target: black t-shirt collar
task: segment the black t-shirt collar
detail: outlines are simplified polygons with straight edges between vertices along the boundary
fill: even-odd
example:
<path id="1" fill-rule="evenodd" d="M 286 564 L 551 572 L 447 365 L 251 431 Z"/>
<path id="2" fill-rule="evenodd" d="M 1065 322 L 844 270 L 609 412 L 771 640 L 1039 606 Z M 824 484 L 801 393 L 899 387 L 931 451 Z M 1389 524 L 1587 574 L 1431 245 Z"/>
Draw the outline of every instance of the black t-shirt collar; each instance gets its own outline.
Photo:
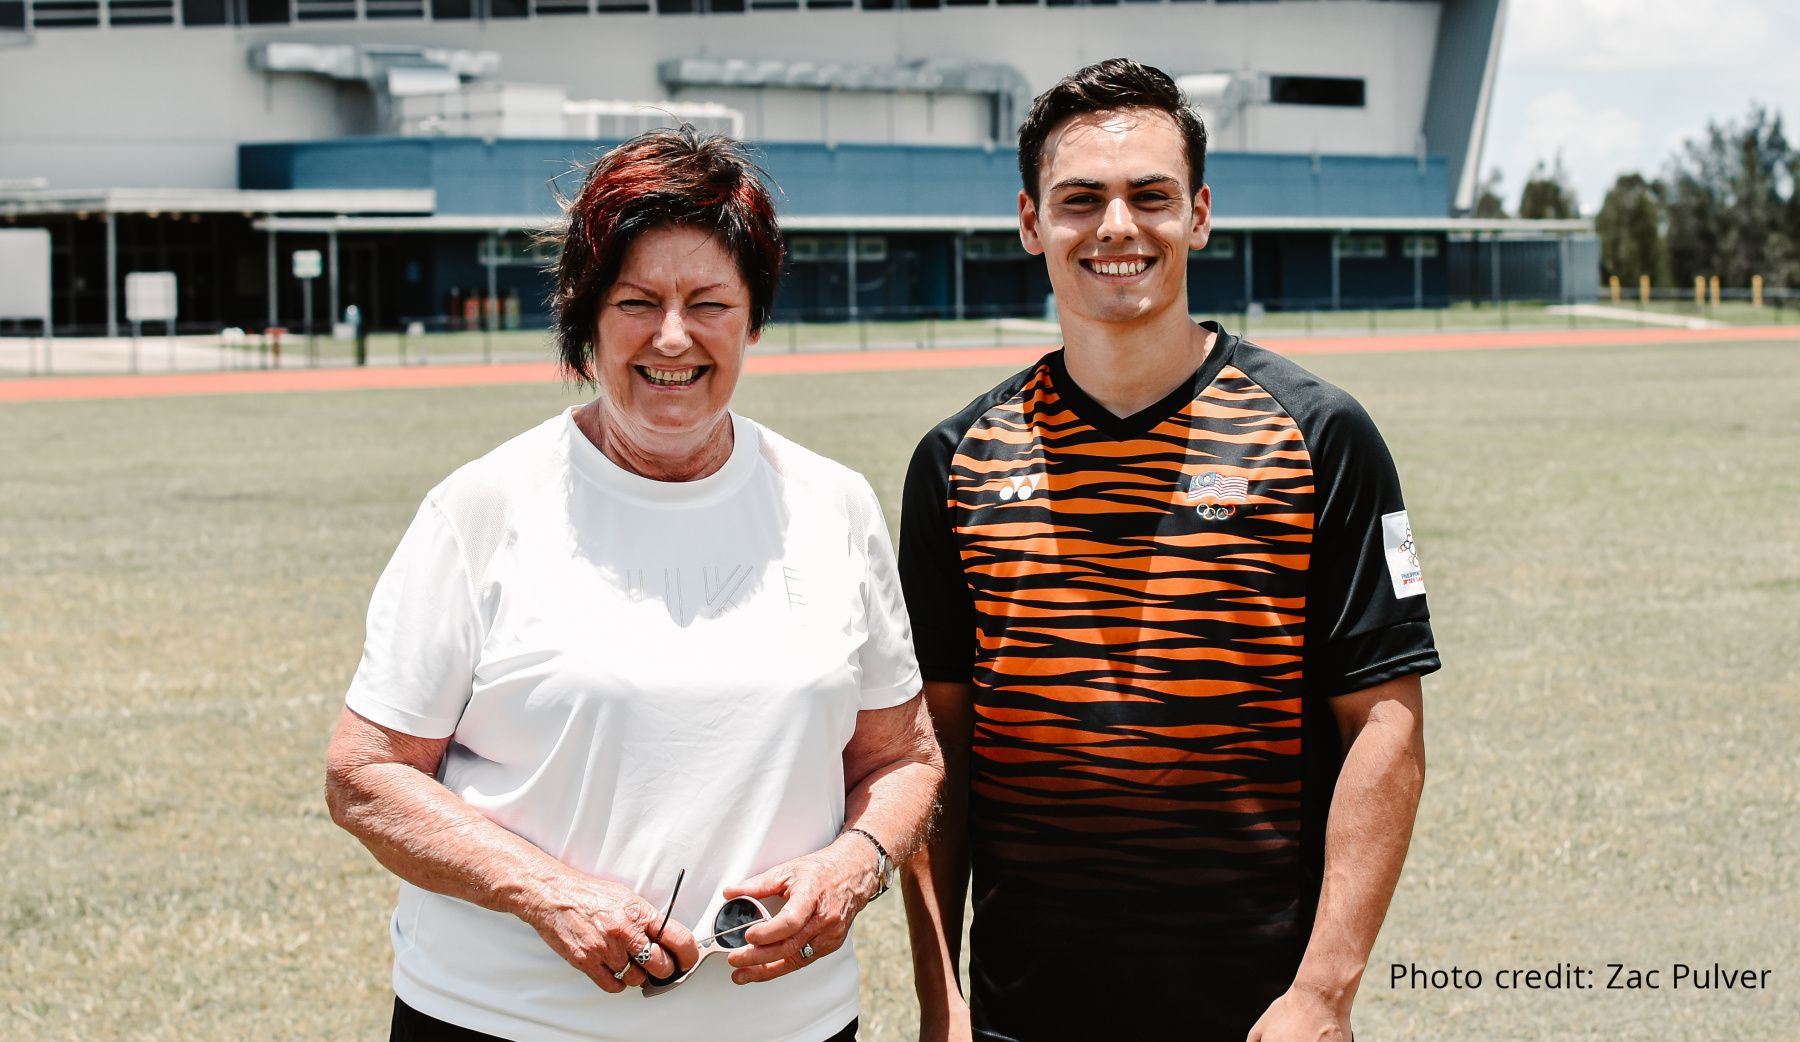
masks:
<path id="1" fill-rule="evenodd" d="M 1199 325 L 1217 335 L 1213 347 L 1191 378 L 1175 388 L 1161 400 L 1128 417 L 1117 417 L 1083 391 L 1067 372 L 1064 350 L 1059 350 L 1048 357 L 1054 387 L 1060 400 L 1084 422 L 1117 439 L 1139 436 L 1178 413 L 1210 384 L 1234 354 L 1240 338 L 1227 332 L 1218 322 L 1209 320 Z"/>

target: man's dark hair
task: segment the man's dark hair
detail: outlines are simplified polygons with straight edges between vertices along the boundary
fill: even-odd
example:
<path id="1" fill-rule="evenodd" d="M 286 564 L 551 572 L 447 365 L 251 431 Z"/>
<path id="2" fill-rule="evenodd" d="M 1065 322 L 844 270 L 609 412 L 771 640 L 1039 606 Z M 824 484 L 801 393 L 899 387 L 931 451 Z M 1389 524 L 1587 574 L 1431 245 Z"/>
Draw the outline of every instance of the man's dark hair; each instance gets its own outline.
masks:
<path id="1" fill-rule="evenodd" d="M 694 227 L 712 234 L 733 259 L 750 293 L 750 331 L 758 331 L 769 319 L 780 278 L 785 245 L 772 201 L 758 169 L 740 144 L 722 137 L 702 135 L 685 122 L 677 129 L 653 130 L 627 141 L 600 158 L 588 172 L 581 190 L 569 205 L 552 303 L 556 314 L 556 337 L 564 366 L 575 379 L 592 383 L 594 342 L 600 302 L 616 280 L 629 245 L 645 232 L 668 225 Z"/>
<path id="2" fill-rule="evenodd" d="M 1164 111 L 1174 120 L 1184 139 L 1191 177 L 1189 193 L 1197 193 L 1203 183 L 1207 137 L 1205 127 L 1172 79 L 1162 71 L 1130 59 L 1114 58 L 1079 69 L 1036 98 L 1019 132 L 1018 161 L 1024 189 L 1035 205 L 1039 202 L 1043 147 L 1050 133 L 1067 119 L 1084 113 L 1138 108 Z"/>

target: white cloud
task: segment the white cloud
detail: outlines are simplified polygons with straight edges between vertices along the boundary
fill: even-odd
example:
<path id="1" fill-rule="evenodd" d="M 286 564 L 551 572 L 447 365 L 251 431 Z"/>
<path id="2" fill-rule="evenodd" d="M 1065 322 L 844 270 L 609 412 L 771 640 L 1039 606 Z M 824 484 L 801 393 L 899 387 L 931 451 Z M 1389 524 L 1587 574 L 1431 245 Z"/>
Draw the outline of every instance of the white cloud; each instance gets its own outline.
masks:
<path id="1" fill-rule="evenodd" d="M 1781 46 L 1783 18 L 1772 12 L 1785 0 L 1515 0 L 1510 6 L 1504 53 L 1506 62 L 1528 68 L 1571 71 L 1684 70 L 1718 67 L 1741 68 Z"/>
<path id="2" fill-rule="evenodd" d="M 1644 130 L 1638 121 L 1620 109 L 1612 107 L 1590 112 L 1572 90 L 1558 90 L 1538 97 L 1527 106 L 1524 145 L 1532 160 L 1551 165 L 1560 154 L 1584 206 L 1596 205 L 1604 193 L 1606 182 L 1616 171 L 1634 163 L 1642 153 Z M 1528 171 L 1523 169 L 1516 172 L 1521 181 Z"/>

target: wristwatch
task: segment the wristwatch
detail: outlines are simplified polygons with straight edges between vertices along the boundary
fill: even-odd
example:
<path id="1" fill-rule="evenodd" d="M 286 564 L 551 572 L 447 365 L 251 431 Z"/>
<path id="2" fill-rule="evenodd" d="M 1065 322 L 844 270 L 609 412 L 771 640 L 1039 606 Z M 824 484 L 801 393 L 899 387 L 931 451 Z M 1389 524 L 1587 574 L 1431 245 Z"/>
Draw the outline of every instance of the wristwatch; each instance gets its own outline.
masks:
<path id="1" fill-rule="evenodd" d="M 853 827 L 845 830 L 846 834 L 854 833 L 866 839 L 875 849 L 878 855 L 877 869 L 879 886 L 876 892 L 869 898 L 871 902 L 889 890 L 894 868 L 894 864 L 882 844 L 870 833 L 862 829 Z"/>

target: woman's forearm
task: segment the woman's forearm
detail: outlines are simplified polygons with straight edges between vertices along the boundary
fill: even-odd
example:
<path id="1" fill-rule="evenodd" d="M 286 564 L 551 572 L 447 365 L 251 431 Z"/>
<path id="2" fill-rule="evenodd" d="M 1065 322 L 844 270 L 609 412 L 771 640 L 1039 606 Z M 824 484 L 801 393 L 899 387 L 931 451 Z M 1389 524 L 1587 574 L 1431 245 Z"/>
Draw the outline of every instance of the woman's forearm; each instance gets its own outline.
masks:
<path id="1" fill-rule="evenodd" d="M 943 758 L 932 731 L 922 698 L 916 698 L 900 707 L 860 713 L 858 730 L 845 754 L 846 781 L 845 828 L 859 828 L 877 837 L 896 866 L 908 860 L 924 843 L 944 775 Z"/>
<path id="2" fill-rule="evenodd" d="M 334 821 L 361 841 L 383 866 L 400 878 L 426 890 L 523 917 L 566 867 L 532 844 L 496 824 L 438 783 L 431 775 L 446 743 L 397 734 L 368 721 L 345 709 L 328 758 L 326 797 Z"/>

